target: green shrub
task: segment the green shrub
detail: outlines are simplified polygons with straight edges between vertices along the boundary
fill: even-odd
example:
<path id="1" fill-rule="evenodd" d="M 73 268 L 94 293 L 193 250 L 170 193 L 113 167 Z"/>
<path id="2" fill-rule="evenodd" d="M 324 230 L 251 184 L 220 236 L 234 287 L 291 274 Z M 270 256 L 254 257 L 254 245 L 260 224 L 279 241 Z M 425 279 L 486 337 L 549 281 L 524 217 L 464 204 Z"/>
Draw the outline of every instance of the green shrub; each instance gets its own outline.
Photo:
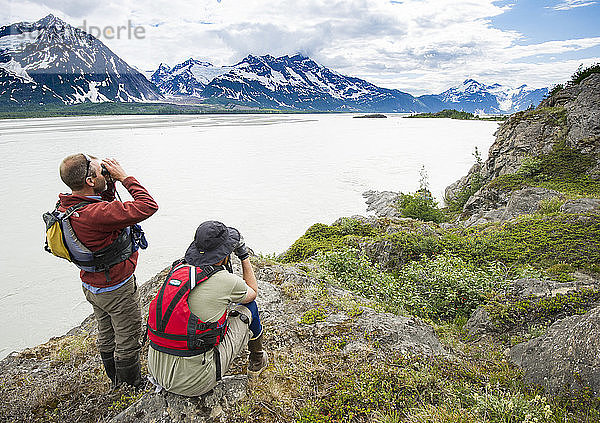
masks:
<path id="1" fill-rule="evenodd" d="M 299 323 L 307 325 L 315 324 L 315 323 L 323 321 L 326 319 L 326 312 L 324 308 L 320 307 L 318 308 L 310 309 L 301 316 Z"/>
<path id="2" fill-rule="evenodd" d="M 583 68 L 583 64 L 579 66 L 577 70 L 572 76 L 570 84 L 575 85 L 579 84 L 579 83 L 592 74 L 596 73 L 600 73 L 600 63 L 596 63 L 586 68 Z"/>
<path id="3" fill-rule="evenodd" d="M 560 212 L 561 206 L 566 202 L 562 199 L 557 197 L 552 197 L 554 198 L 544 199 L 540 201 L 539 206 L 540 207 L 539 212 L 541 214 L 552 214 Z"/>
<path id="4" fill-rule="evenodd" d="M 446 255 L 439 255 L 431 260 L 426 258 L 417 262 L 412 262 L 402 267 L 393 275 L 375 268 L 366 257 L 351 249 L 342 251 L 326 252 L 317 257 L 330 280 L 346 288 L 354 291 L 368 298 L 376 300 L 390 311 L 402 311 L 419 316 L 440 319 L 452 319 L 458 316 L 467 316 L 475 308 L 483 303 L 485 294 L 490 291 L 496 290 L 503 286 L 505 273 L 502 267 L 491 265 L 481 269 L 467 263 L 460 258 Z"/>
<path id="5" fill-rule="evenodd" d="M 583 290 L 571 292 L 566 294 L 560 294 L 550 297 L 521 299 L 514 301 L 507 301 L 502 298 L 491 301 L 485 305 L 492 321 L 504 332 L 522 328 L 527 325 L 538 324 L 549 324 L 559 318 L 575 314 L 583 314 L 600 300 L 600 291 L 589 289 L 581 289 Z"/>
<path id="6" fill-rule="evenodd" d="M 438 207 L 438 205 L 431 194 L 428 190 L 421 190 L 411 194 L 400 193 L 400 198 L 398 202 L 397 207 L 404 217 L 412 218 L 424 221 L 432 221 L 438 223 L 444 222 L 445 218 L 444 214 Z"/>
<path id="7" fill-rule="evenodd" d="M 547 268 L 558 263 L 566 263 L 578 269 L 600 271 L 600 216 L 591 214 L 575 216 L 566 214 L 554 215 L 526 215 L 516 220 L 502 224 L 491 224 L 483 230 L 479 228 L 457 228 L 447 232 L 441 239 L 443 249 L 460 257 L 467 261 L 481 264 L 492 261 L 500 261 L 506 264 L 532 264 L 542 268 Z"/>
<path id="8" fill-rule="evenodd" d="M 340 219 L 340 224 L 338 225 L 340 234 L 344 235 L 371 236 L 376 234 L 378 232 L 370 225 L 364 223 L 359 220 L 345 217 L 345 218 Z"/>
<path id="9" fill-rule="evenodd" d="M 309 259 L 318 251 L 329 251 L 343 246 L 353 238 L 358 237 L 371 237 L 375 236 L 379 233 L 373 226 L 363 223 L 358 220 L 344 217 L 339 225 L 327 225 L 320 223 L 315 224 L 310 227 L 303 236 L 296 240 L 292 246 L 278 258 L 283 262 L 298 262 Z"/>
<path id="10" fill-rule="evenodd" d="M 572 274 L 575 270 L 570 264 L 564 263 L 558 263 L 546 269 L 546 271 L 550 277 L 554 280 L 562 282 L 567 282 L 575 280 Z"/>
<path id="11" fill-rule="evenodd" d="M 555 95 L 559 92 L 564 89 L 564 85 L 559 83 L 559 84 L 554 85 L 547 95 L 547 97 L 551 97 Z"/>
<path id="12" fill-rule="evenodd" d="M 562 141 L 555 144 L 551 152 L 534 157 L 525 159 L 519 171 L 515 174 L 501 176 L 493 180 L 489 185 L 494 188 L 514 190 L 527 186 L 542 187 L 576 195 L 593 196 L 600 195 L 600 181 L 591 178 L 586 172 L 597 163 L 597 159 L 593 156 L 571 148 Z"/>
<path id="13" fill-rule="evenodd" d="M 396 276 L 400 283 L 400 291 L 398 301 L 403 301 L 405 308 L 415 315 L 442 320 L 450 320 L 462 316 L 469 316 L 474 309 L 484 302 L 486 295 L 504 287 L 505 281 L 504 269 L 497 265 L 489 265 L 484 268 L 479 268 L 457 257 L 443 254 L 431 259 L 425 259 L 419 262 L 413 262 L 399 270 Z"/>
<path id="14" fill-rule="evenodd" d="M 445 203 L 450 212 L 461 212 L 464 206 L 472 195 L 474 195 L 484 184 L 483 178 L 481 174 L 481 170 L 483 166 L 483 162 L 481 156 L 477 147 L 475 147 L 473 155 L 477 166 L 477 171 L 472 174 L 469 180 L 469 185 L 455 194 L 456 195 L 452 198 L 445 197 Z"/>

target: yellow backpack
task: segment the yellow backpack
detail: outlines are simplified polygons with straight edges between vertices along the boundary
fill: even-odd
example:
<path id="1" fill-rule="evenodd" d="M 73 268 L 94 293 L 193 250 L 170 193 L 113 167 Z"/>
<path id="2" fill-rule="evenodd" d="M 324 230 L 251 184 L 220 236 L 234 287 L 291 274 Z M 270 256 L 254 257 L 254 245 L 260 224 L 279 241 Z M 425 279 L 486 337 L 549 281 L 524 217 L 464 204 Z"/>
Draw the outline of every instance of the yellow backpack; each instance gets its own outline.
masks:
<path id="1" fill-rule="evenodd" d="M 91 202 L 82 202 L 69 208 L 64 212 L 59 212 L 58 209 L 60 202 L 58 202 L 54 211 L 44 213 L 42 217 L 46 225 L 46 239 L 44 249 L 56 256 L 72 262 L 73 260 L 65 242 L 65 238 L 63 232 L 63 220 L 67 219 L 78 210 Z"/>

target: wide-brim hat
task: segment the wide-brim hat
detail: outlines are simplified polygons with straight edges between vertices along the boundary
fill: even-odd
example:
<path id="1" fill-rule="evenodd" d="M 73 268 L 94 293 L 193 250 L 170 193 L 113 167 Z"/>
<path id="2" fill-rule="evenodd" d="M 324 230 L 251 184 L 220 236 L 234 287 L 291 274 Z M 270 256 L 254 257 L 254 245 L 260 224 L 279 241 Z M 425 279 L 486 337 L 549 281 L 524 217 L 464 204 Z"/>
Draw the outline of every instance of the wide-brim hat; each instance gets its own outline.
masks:
<path id="1" fill-rule="evenodd" d="M 218 221 L 205 221 L 197 228 L 194 239 L 186 251 L 185 258 L 186 262 L 195 266 L 201 266 L 212 265 L 220 261 L 232 253 L 234 249 L 238 246 L 240 239 L 240 234 L 237 229 L 229 227 Z"/>

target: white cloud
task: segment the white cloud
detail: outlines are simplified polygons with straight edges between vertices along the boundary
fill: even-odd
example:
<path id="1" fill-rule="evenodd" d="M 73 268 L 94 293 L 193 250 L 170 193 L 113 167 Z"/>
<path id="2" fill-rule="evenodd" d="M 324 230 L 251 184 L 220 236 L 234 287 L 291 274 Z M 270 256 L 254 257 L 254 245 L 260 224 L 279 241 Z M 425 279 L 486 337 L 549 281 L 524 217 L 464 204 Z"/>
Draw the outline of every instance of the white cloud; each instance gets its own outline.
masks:
<path id="1" fill-rule="evenodd" d="M 564 0 L 559 3 L 551 7 L 553 9 L 558 11 L 569 10 L 575 8 L 588 6 L 593 5 L 597 3 L 597 1 L 579 0 Z"/>
<path id="2" fill-rule="evenodd" d="M 211 1 L 158 0 L 143 2 L 125 0 L 96 3 L 87 0 L 77 3 L 60 0 L 28 0 L 12 1 L 0 0 L 0 18 L 5 22 L 36 20 L 51 12 L 75 26 L 80 26 L 85 18 L 87 25 L 106 26 L 128 25 L 128 21 L 145 28 L 145 39 L 102 40 L 110 48 L 130 64 L 145 70 L 155 69 L 161 61 L 173 65 L 191 57 L 209 61 L 216 65 L 229 65 L 239 61 L 249 54 L 291 55 L 300 52 L 340 73 L 359 77 L 385 87 L 396 88 L 415 94 L 440 92 L 468 77 L 481 78 L 485 83 L 527 84 L 538 86 L 550 85 L 567 79 L 582 61 L 562 60 L 560 56 L 600 45 L 600 38 L 553 41 L 523 46 L 521 34 L 492 27 L 491 19 L 505 12 L 512 6 L 499 6 L 496 0 L 408 0 L 398 3 L 382 0 L 284 0 L 273 2 L 262 0 L 246 0 L 242 3 L 231 0 Z M 571 0 L 572 4 L 589 2 Z M 549 54 L 558 58 L 549 60 Z"/>

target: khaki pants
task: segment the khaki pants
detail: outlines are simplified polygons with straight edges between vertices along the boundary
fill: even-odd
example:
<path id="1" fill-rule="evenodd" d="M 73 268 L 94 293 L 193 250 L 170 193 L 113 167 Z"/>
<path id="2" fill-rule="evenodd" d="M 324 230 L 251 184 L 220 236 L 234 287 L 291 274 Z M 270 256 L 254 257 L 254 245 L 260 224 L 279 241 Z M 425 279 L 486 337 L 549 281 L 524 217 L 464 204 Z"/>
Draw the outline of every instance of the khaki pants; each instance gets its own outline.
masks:
<path id="1" fill-rule="evenodd" d="M 239 316 L 228 318 L 228 329 L 222 341 L 217 347 L 220 356 L 221 366 L 221 370 L 223 375 L 227 372 L 234 359 L 244 351 L 248 343 L 250 336 L 249 326 L 248 323 L 243 322 Z M 241 305 L 237 305 L 233 309 L 247 317 L 250 323 L 252 319 L 252 316 L 249 310 L 245 307 Z M 215 383 L 216 381 L 216 374 L 215 376 Z"/>
<path id="2" fill-rule="evenodd" d="M 95 294 L 84 288 L 83 289 L 86 299 L 92 304 L 95 317 L 98 324 L 98 331 L 97 346 L 99 351 L 107 353 L 114 352 L 115 359 L 122 360 L 136 356 L 141 349 L 140 340 L 142 322 L 138 288 L 134 275 L 124 285 L 113 291 Z"/>
<path id="3" fill-rule="evenodd" d="M 182 357 L 158 351 L 150 346 L 148 354 L 148 371 L 158 383 L 168 391 L 176 394 L 193 397 L 200 396 L 214 388 L 217 384 L 216 375 L 216 362 L 212 351 L 200 355 L 189 357 Z M 221 364 L 222 376 L 226 373 L 234 359 L 246 348 L 251 333 L 247 323 L 243 322 L 239 316 L 228 318 L 228 331 L 217 347 Z M 252 314 L 246 307 L 239 305 L 233 308 L 250 319 Z"/>

